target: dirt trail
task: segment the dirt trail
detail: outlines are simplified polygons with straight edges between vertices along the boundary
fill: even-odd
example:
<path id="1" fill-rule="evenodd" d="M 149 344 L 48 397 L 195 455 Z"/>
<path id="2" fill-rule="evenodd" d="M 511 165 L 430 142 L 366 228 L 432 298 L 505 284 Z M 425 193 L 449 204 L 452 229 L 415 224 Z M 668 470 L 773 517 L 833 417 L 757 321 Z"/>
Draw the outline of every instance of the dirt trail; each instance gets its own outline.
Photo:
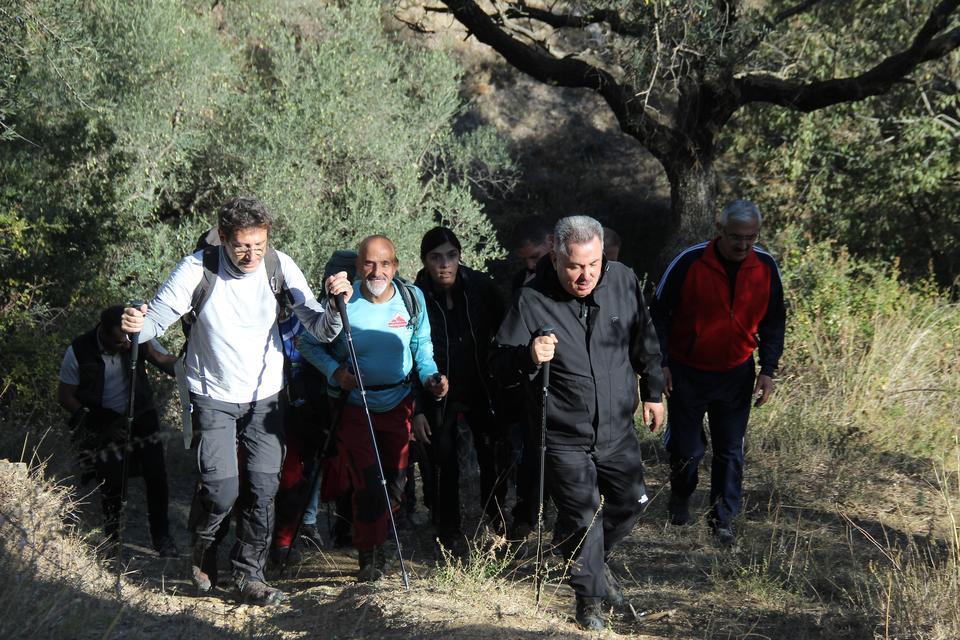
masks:
<path id="1" fill-rule="evenodd" d="M 484 574 L 494 573 L 497 554 L 481 554 L 481 563 L 460 569 L 437 561 L 423 506 L 400 534 L 410 569 L 412 590 L 403 592 L 395 562 L 390 577 L 372 586 L 355 583 L 356 559 L 350 550 L 309 551 L 301 564 L 288 569 L 284 578 L 270 578 L 291 596 L 288 602 L 271 610 L 236 604 L 226 590 L 213 597 L 192 598 L 184 573 L 186 555 L 177 561 L 161 561 L 149 550 L 141 487 L 135 481 L 130 494 L 129 566 L 127 580 L 139 586 L 137 598 L 146 610 L 163 615 L 177 614 L 207 623 L 211 636 L 289 638 L 560 638 L 585 636 L 573 625 L 573 593 L 557 579 L 563 569 L 557 556 L 551 556 L 551 581 L 540 611 L 533 605 L 532 562 L 521 551 L 510 559 L 496 578 Z M 612 563 L 640 617 L 611 616 L 605 636 L 645 638 L 860 638 L 872 628 L 870 621 L 849 613 L 830 593 L 830 563 L 856 549 L 861 559 L 878 557 L 840 514 L 762 502 L 762 482 L 748 470 L 749 491 L 742 539 L 732 552 L 716 547 L 701 518 L 693 527 L 675 528 L 666 524 L 664 484 L 666 470 L 659 445 L 647 440 L 644 447 L 652 506 L 615 553 Z M 174 442 L 169 447 L 173 522 L 178 545 L 184 553 L 189 546 L 184 526 L 192 482 L 191 455 Z M 772 564 L 793 562 L 810 583 L 809 598 L 785 588 L 785 568 L 773 572 Z M 132 619 L 138 638 L 155 635 Z M 699 490 L 694 502 L 703 513 L 707 497 Z M 477 518 L 468 514 L 464 527 L 476 526 Z M 899 478 L 912 486 L 907 491 L 919 487 L 913 479 Z M 155 633 L 169 638 L 166 626 Z"/>

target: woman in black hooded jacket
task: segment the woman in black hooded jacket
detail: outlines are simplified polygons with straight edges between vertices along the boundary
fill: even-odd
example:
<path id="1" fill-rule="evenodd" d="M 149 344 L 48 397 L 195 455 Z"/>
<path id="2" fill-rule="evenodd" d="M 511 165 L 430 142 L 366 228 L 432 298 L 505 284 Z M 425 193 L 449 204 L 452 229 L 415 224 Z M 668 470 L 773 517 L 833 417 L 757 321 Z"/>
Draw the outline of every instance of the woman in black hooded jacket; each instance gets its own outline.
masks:
<path id="1" fill-rule="evenodd" d="M 487 366 L 488 352 L 504 315 L 504 306 L 492 281 L 487 275 L 460 264 L 461 244 L 449 228 L 437 227 L 424 234 L 420 254 L 424 267 L 417 275 L 416 284 L 424 293 L 437 366 L 450 382 L 450 392 L 446 398 L 425 408 L 430 432 L 415 434 L 418 440 L 427 443 L 434 472 L 425 489 L 433 520 L 441 544 L 456 551 L 463 549 L 459 498 L 458 417 L 462 414 L 471 430 L 480 468 L 481 489 L 480 504 L 496 531 L 504 531 L 504 501 L 510 458 L 509 442 L 503 426 L 497 418 L 495 405 L 496 389 Z"/>

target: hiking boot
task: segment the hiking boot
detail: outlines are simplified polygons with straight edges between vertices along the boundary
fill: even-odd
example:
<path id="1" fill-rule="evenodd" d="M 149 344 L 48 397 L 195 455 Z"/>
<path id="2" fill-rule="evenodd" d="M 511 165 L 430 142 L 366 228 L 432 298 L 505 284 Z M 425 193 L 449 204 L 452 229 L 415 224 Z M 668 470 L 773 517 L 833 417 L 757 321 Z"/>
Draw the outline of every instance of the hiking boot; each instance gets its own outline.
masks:
<path id="1" fill-rule="evenodd" d="M 297 547 L 285 546 L 272 546 L 270 552 L 270 562 L 275 565 L 279 566 L 290 565 L 296 565 L 302 562 L 302 553 Z"/>
<path id="2" fill-rule="evenodd" d="M 727 547 L 734 545 L 735 541 L 735 534 L 731 525 L 713 525 L 713 534 L 718 544 L 722 546 Z"/>
<path id="3" fill-rule="evenodd" d="M 530 523 L 524 520 L 515 520 L 510 528 L 508 532 L 508 539 L 512 541 L 525 541 L 533 530 L 533 528 Z"/>
<path id="4" fill-rule="evenodd" d="M 463 533 L 459 531 L 454 532 L 439 534 L 437 538 L 438 545 L 444 550 L 456 559 L 461 559 L 466 557 L 469 552 L 469 547 Z M 443 553 L 439 552 L 437 557 L 443 557 Z"/>
<path id="5" fill-rule="evenodd" d="M 385 557 L 382 547 L 378 546 L 371 550 L 358 550 L 359 569 L 357 577 L 359 582 L 373 582 L 383 577 L 385 569 Z"/>
<path id="6" fill-rule="evenodd" d="M 154 548 L 160 558 L 175 558 L 179 556 L 179 551 L 173 540 L 170 536 L 164 536 L 154 543 Z"/>
<path id="7" fill-rule="evenodd" d="M 689 525 L 692 521 L 689 510 L 689 502 L 687 498 L 679 498 L 671 494 L 668 504 L 669 523 L 675 526 L 682 526 Z"/>
<path id="8" fill-rule="evenodd" d="M 202 594 L 207 593 L 217 585 L 217 548 L 214 546 L 203 546 L 195 543 L 191 556 L 190 565 L 190 578 L 198 594 Z"/>
<path id="9" fill-rule="evenodd" d="M 319 550 L 325 548 L 326 543 L 315 524 L 302 524 L 300 531 L 300 536 L 305 542 L 308 549 L 317 549 Z"/>
<path id="10" fill-rule="evenodd" d="M 605 622 L 602 616 L 602 611 L 600 598 L 590 597 L 583 597 L 578 595 L 576 598 L 576 621 L 580 628 L 589 631 L 599 631 L 605 629 Z"/>
<path id="11" fill-rule="evenodd" d="M 607 586 L 607 593 L 602 599 L 602 604 L 606 607 L 617 609 L 621 609 L 626 606 L 627 601 L 623 593 L 621 585 L 619 581 L 613 573 L 608 563 L 605 562 L 603 571 Z"/>
<path id="12" fill-rule="evenodd" d="M 237 597 L 242 603 L 260 606 L 273 606 L 281 603 L 285 599 L 286 595 L 280 590 L 260 581 L 244 580 L 237 587 Z"/>

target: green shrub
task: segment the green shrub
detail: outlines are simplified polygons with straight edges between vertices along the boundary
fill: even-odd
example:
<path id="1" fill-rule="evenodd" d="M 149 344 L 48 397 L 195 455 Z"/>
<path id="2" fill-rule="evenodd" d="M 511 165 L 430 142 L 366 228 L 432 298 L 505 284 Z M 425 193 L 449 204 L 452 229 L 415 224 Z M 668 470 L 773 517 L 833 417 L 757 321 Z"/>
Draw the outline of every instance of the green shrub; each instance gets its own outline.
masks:
<path id="1" fill-rule="evenodd" d="M 900 279 L 896 264 L 881 265 L 854 258 L 843 248 L 827 242 L 800 242 L 796 231 L 789 231 L 779 238 L 783 246 L 781 266 L 789 305 L 787 338 L 778 395 L 771 407 L 754 413 L 752 443 L 765 451 L 777 451 L 790 443 L 828 445 L 839 453 L 864 448 L 938 460 L 952 450 L 957 433 L 955 416 L 960 408 L 960 308 L 928 281 L 906 286 Z"/>
<path id="2" fill-rule="evenodd" d="M 453 226 L 462 240 L 466 259 L 477 266 L 501 254 L 490 223 L 473 193 L 510 184 L 514 171 L 502 144 L 488 128 L 455 133 L 454 125 L 464 108 L 458 92 L 461 69 L 443 53 L 408 46 L 383 28 L 380 2 L 323 3 L 288 0 L 276 3 L 244 2 L 209 5 L 169 0 L 147 3 L 36 0 L 0 16 L 0 51 L 4 52 L 0 120 L 6 133 L 0 152 L 0 226 L 12 235 L 1 241 L 0 360 L 4 389 L 38 383 L 35 392 L 17 397 L 27 405 L 50 398 L 57 364 L 68 339 L 93 322 L 100 307 L 128 299 L 149 296 L 204 229 L 215 222 L 216 206 L 230 194 L 247 193 L 259 196 L 278 218 L 274 243 L 294 257 L 315 284 L 332 250 L 352 246 L 367 234 L 384 233 L 396 240 L 404 274 L 412 276 L 418 267 L 418 244 L 423 231 L 440 222 Z M 44 340 L 28 339 L 42 329 Z"/>

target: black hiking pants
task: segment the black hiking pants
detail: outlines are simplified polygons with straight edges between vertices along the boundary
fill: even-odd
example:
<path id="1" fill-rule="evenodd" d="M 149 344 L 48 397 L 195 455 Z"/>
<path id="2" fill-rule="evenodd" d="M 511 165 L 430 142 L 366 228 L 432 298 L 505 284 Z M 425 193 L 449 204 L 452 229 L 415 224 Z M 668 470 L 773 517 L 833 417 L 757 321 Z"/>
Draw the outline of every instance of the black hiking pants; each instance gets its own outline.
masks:
<path id="1" fill-rule="evenodd" d="M 685 502 L 698 486 L 698 468 L 705 454 L 707 440 L 704 427 L 704 415 L 709 416 L 708 424 L 713 452 L 711 472 L 710 496 L 711 512 L 708 519 L 715 526 L 728 527 L 739 512 L 741 506 L 744 459 L 744 438 L 751 408 L 755 373 L 754 361 L 751 357 L 744 363 L 726 372 L 702 371 L 676 363 L 670 365 L 673 378 L 673 391 L 668 399 L 669 419 L 664 439 L 665 447 L 670 454 L 671 474 L 671 500 Z"/>
<path id="2" fill-rule="evenodd" d="M 432 520 L 439 536 L 454 535 L 460 532 L 461 523 L 460 478 L 462 460 L 459 455 L 459 434 L 458 417 L 462 410 L 466 422 L 470 427 L 480 471 L 480 483 L 479 506 L 496 528 L 504 523 L 504 503 L 507 491 L 507 474 L 510 463 L 510 445 L 508 440 L 499 430 L 494 415 L 486 408 L 474 409 L 451 402 L 447 407 L 442 423 L 437 427 L 431 419 L 431 442 L 429 449 L 433 471 L 427 500 L 431 508 Z"/>
<path id="3" fill-rule="evenodd" d="M 156 437 L 159 429 L 157 411 L 149 411 L 137 417 L 133 422 L 131 438 L 133 448 L 128 466 L 128 478 L 135 475 L 142 475 L 145 484 L 148 519 L 152 543 L 156 546 L 169 535 L 168 512 L 168 488 L 163 445 Z M 112 451 L 90 452 L 97 480 L 101 482 L 102 509 L 104 521 L 104 531 L 108 538 L 115 540 L 118 534 L 123 488 L 123 460 Z"/>
<path id="4" fill-rule="evenodd" d="M 639 445 L 632 428 L 624 428 L 624 437 L 599 449 L 587 450 L 553 449 L 548 447 L 545 459 L 546 483 L 558 511 L 555 538 L 569 564 L 570 585 L 579 597 L 598 598 L 607 595 L 607 586 L 603 570 L 604 564 L 617 543 L 630 533 L 647 499 Z"/>

